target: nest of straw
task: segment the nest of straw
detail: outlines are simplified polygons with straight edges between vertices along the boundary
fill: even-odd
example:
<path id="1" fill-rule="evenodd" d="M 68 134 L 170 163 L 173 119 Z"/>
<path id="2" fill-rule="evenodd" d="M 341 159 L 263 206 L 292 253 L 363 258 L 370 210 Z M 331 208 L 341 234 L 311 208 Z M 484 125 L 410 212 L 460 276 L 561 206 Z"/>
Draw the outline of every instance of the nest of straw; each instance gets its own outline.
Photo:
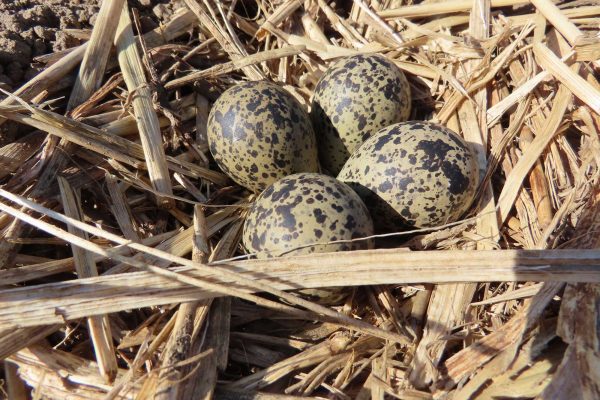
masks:
<path id="1" fill-rule="evenodd" d="M 40 58 L 44 71 L 0 102 L 0 123 L 18 125 L 17 139 L 0 147 L 0 356 L 4 361 L 4 392 L 9 398 L 80 399 L 283 399 L 301 397 L 341 399 L 516 398 L 600 398 L 600 285 L 600 192 L 598 188 L 600 160 L 600 58 L 599 27 L 600 8 L 594 1 L 507 0 L 423 1 L 383 0 L 325 1 L 187 0 L 156 31 L 139 32 L 139 15 L 122 0 L 104 0 L 89 41 L 84 45 Z M 407 73 L 414 95 L 413 118 L 439 121 L 477 145 L 484 178 L 471 213 L 462 221 L 435 229 L 399 233 L 384 243 L 387 249 L 264 260 L 237 260 L 243 215 L 251 197 L 215 167 L 206 146 L 206 119 L 212 103 L 225 88 L 243 80 L 267 79 L 282 84 L 306 106 L 318 79 L 333 60 L 350 54 L 383 53 Z M 326 307 L 300 298 L 285 290 L 332 286 L 352 287 L 342 304 Z"/>

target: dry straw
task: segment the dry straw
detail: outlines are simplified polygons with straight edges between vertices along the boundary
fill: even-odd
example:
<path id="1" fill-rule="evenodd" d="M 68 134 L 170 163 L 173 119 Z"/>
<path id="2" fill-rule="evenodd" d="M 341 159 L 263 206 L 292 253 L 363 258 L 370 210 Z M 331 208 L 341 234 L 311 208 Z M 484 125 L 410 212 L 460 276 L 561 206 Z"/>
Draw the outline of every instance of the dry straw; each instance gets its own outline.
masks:
<path id="1" fill-rule="evenodd" d="M 514 0 L 422 1 L 356 0 L 349 2 L 323 1 L 187 0 L 150 32 L 137 32 L 150 15 L 124 0 L 103 0 L 95 27 L 80 46 L 40 57 L 41 72 L 0 102 L 0 124 L 10 123 L 17 132 L 14 140 L 0 139 L 0 358 L 4 359 L 4 390 L 10 398 L 87 399 L 291 399 L 300 398 L 372 399 L 489 398 L 508 395 L 523 398 L 598 398 L 598 321 L 600 298 L 600 84 L 597 79 L 600 65 L 599 6 L 584 1 Z M 475 145 L 482 179 L 475 203 L 462 221 L 435 228 L 377 236 L 378 250 L 247 260 L 239 244 L 244 215 L 254 197 L 236 185 L 211 162 L 205 130 L 211 105 L 225 89 L 240 81 L 266 79 L 279 83 L 306 106 L 325 69 L 342 56 L 383 53 L 408 75 L 413 95 L 413 118 L 440 121 Z M 343 287 L 341 303 L 318 305 L 288 290 Z"/>

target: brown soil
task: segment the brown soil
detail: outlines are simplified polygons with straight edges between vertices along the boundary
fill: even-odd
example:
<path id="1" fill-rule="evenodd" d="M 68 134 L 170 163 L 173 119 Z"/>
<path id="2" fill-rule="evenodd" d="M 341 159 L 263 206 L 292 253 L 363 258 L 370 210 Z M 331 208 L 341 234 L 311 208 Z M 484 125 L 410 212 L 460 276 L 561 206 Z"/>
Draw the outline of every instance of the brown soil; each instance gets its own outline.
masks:
<path id="1" fill-rule="evenodd" d="M 36 62 L 36 57 L 80 45 L 90 34 L 99 10 L 100 0 L 0 0 L 0 89 L 12 92 L 34 77 L 37 73 L 45 68 L 46 64 Z M 159 22 L 169 18 L 175 8 L 181 7 L 178 0 L 129 0 L 128 4 L 140 11 L 142 28 L 144 32 L 155 28 Z M 8 123 L 0 127 L 0 146 L 10 142 L 16 137 L 18 128 L 15 124 Z M 6 96 L 0 93 L 0 99 Z"/>
<path id="2" fill-rule="evenodd" d="M 31 78 L 38 72 L 39 68 L 32 63 L 37 56 L 63 50 L 80 44 L 93 25 L 99 8 L 100 0 L 0 0 L 0 87 L 5 90 L 12 91 Z M 174 2 L 166 0 L 139 0 L 128 2 L 141 12 L 143 27 L 149 29 L 154 28 L 159 20 L 169 16 Z M 73 30 L 85 30 L 83 32 Z"/>
<path id="3" fill-rule="evenodd" d="M 4 89 L 10 90 L 16 88 L 24 81 L 32 77 L 36 70 L 30 65 L 34 57 L 73 46 L 79 44 L 79 40 L 65 30 L 70 29 L 85 29 L 91 27 L 91 20 L 98 10 L 98 0 L 1 0 L 0 5 L 0 82 Z"/>

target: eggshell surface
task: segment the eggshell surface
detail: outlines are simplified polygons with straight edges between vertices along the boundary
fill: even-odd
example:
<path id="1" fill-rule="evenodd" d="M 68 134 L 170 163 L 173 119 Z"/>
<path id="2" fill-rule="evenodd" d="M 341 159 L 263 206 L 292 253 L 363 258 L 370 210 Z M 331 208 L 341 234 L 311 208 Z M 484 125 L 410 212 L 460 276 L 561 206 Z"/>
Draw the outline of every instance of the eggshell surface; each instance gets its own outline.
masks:
<path id="1" fill-rule="evenodd" d="M 262 81 L 252 81 L 236 85 L 225 91 L 217 100 L 211 110 L 208 118 L 207 133 L 210 152 L 221 169 L 239 184 L 255 192 L 260 192 L 272 183 L 288 175 L 299 172 L 317 172 L 319 168 L 315 136 L 308 115 L 299 102 L 284 89 L 273 83 Z"/>
<path id="2" fill-rule="evenodd" d="M 388 230 L 396 230 L 407 227 L 433 227 L 456 221 L 470 206 L 475 194 L 479 178 L 478 166 L 475 154 L 470 145 L 456 134 L 442 125 L 423 121 L 411 121 L 393 125 L 381 130 L 369 139 L 352 155 L 339 174 L 338 179 L 350 185 L 360 194 L 370 211 L 376 226 Z"/>
<path id="3" fill-rule="evenodd" d="M 293 174 L 270 185 L 254 202 L 246 218 L 243 230 L 243 244 L 249 253 L 255 253 L 259 258 L 326 252 L 366 249 L 373 245 L 370 241 L 331 243 L 327 242 L 354 239 L 373 235 L 373 226 L 369 212 L 358 195 L 348 186 L 332 177 L 313 173 Z"/>
<path id="4" fill-rule="evenodd" d="M 398 67 L 382 55 L 356 55 L 341 60 L 328 69 L 317 84 L 311 107 L 311 118 L 317 137 L 320 161 L 323 168 L 333 175 L 337 175 L 349 157 L 363 142 L 380 129 L 397 122 L 406 121 L 411 112 L 411 96 L 410 87 L 404 74 Z"/>

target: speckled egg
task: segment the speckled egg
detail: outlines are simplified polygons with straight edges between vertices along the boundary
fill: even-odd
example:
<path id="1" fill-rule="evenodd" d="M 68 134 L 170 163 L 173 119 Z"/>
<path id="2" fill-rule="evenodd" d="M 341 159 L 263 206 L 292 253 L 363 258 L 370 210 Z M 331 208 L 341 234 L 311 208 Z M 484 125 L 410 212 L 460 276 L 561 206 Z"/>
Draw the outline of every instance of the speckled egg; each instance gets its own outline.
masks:
<path id="1" fill-rule="evenodd" d="M 373 235 L 373 226 L 369 212 L 358 195 L 348 186 L 332 177 L 314 173 L 301 173 L 291 175 L 276 182 L 267 188 L 254 202 L 246 218 L 243 230 L 243 244 L 249 253 L 257 253 L 257 257 L 262 258 L 323 252 L 354 250 L 370 248 L 373 243 L 365 241 L 325 244 L 314 244 L 342 240 L 347 240 Z M 293 250 L 304 245 L 309 245 L 301 249 Z"/>
<path id="2" fill-rule="evenodd" d="M 393 125 L 381 130 L 365 142 L 349 159 L 337 178 L 347 183 L 359 193 L 370 211 L 378 229 L 389 230 L 398 230 L 408 226 L 419 227 L 433 227 L 455 221 L 465 213 L 472 203 L 479 179 L 478 164 L 473 150 L 464 140 L 447 128 L 438 124 L 422 121 L 411 121 Z"/>
<path id="3" fill-rule="evenodd" d="M 356 55 L 341 60 L 328 69 L 316 86 L 311 108 L 311 118 L 317 137 L 320 161 L 323 168 L 333 175 L 337 175 L 351 154 L 370 136 L 386 126 L 407 120 L 411 110 L 411 98 L 410 87 L 404 74 L 396 65 L 382 55 Z"/>
<path id="4" fill-rule="evenodd" d="M 221 169 L 239 184 L 255 192 L 260 192 L 270 184 L 288 175 L 299 172 L 317 172 L 319 168 L 315 137 L 308 115 L 299 102 L 290 94 L 276 84 L 264 81 L 253 81 L 239 84 L 226 90 L 217 100 L 211 110 L 208 118 L 207 133 L 210 152 Z"/>

